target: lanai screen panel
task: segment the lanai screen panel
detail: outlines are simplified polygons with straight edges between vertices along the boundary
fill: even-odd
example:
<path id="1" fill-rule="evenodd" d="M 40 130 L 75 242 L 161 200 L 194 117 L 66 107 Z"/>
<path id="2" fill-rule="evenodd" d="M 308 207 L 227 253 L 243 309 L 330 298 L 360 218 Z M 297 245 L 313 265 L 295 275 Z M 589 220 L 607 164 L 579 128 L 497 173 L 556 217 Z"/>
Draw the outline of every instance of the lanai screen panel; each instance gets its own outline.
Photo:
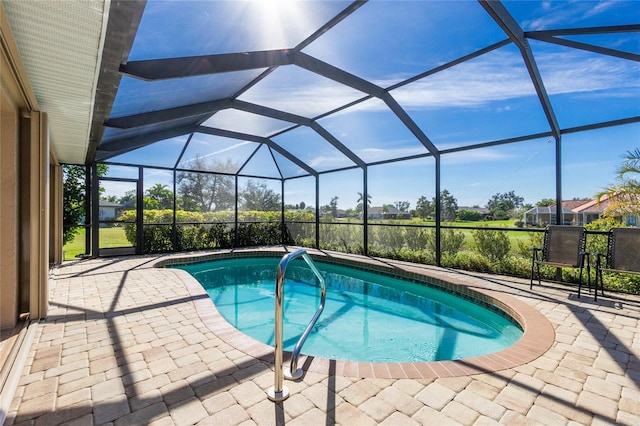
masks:
<path id="1" fill-rule="evenodd" d="M 238 180 L 238 192 L 239 196 L 238 203 L 238 210 L 243 213 L 239 215 L 239 220 L 247 222 L 258 221 L 276 221 L 280 220 L 281 208 L 281 185 L 279 180 L 241 177 Z M 255 212 L 273 212 L 273 214 L 265 216 L 266 215 L 255 214 Z"/>
<path id="2" fill-rule="evenodd" d="M 367 3 L 302 51 L 358 76 L 369 80 L 381 87 L 387 87 L 461 56 L 506 38 L 504 34 L 477 2 L 427 1 L 373 1 Z M 446 44 L 438 42 L 444 37 L 454 39 L 456 43 Z"/>
<path id="3" fill-rule="evenodd" d="M 596 27 L 604 25 L 615 25 L 638 24 L 638 11 L 636 1 L 610 2 L 571 1 L 551 2 L 516 1 L 503 1 L 505 6 L 519 24 L 526 31 L 544 30 L 562 28 L 575 28 Z"/>
<path id="4" fill-rule="evenodd" d="M 229 109 L 218 112 L 202 124 L 202 126 L 265 137 L 266 137 L 292 126 L 287 122 L 244 111 Z"/>
<path id="5" fill-rule="evenodd" d="M 431 201 L 435 195 L 435 161 L 432 156 L 418 159 L 389 163 L 368 167 L 368 188 L 373 208 L 385 205 L 395 206 L 399 202 L 405 202 L 410 203 L 406 211 L 415 210 L 419 199 L 424 196 Z"/>
<path id="6" fill-rule="evenodd" d="M 278 165 L 275 160 L 275 159 L 268 147 L 263 144 L 259 148 L 239 171 L 241 175 L 259 177 L 257 176 L 276 178 L 282 178 L 282 175 Z"/>
<path id="7" fill-rule="evenodd" d="M 299 165 L 286 158 L 281 154 L 275 150 L 271 150 L 277 165 L 284 178 L 289 178 L 309 175 L 308 171 L 304 169 Z"/>
<path id="8" fill-rule="evenodd" d="M 521 54 L 514 45 L 508 45 L 391 91 L 394 97 L 440 149 L 463 146 L 550 131 L 550 128 Z"/>
<path id="9" fill-rule="evenodd" d="M 555 199 L 555 140 L 550 137 L 511 144 L 470 150 L 443 155 L 441 162 L 441 190 L 446 190 L 463 205 L 485 207 L 492 196 L 499 193 L 504 194 L 513 191 L 518 196 L 524 196 L 524 203 L 534 204 L 541 199 Z"/>
<path id="10" fill-rule="evenodd" d="M 367 163 L 403 157 L 428 153 L 427 149 L 417 138 L 380 99 L 372 99 L 321 119 L 319 123 L 334 135 L 352 151 Z"/>
<path id="11" fill-rule="evenodd" d="M 200 170 L 223 173 L 236 174 L 241 167 L 259 147 L 259 144 L 252 142 L 215 136 L 201 133 L 194 133 L 176 168 L 191 170 Z"/>
<path id="12" fill-rule="evenodd" d="M 134 152 L 148 156 L 143 163 L 167 165 L 168 160 L 160 163 L 143 147 L 125 155 L 121 152 L 185 133 L 198 135 L 179 160 L 181 169 L 201 155 L 234 165 L 204 167 L 222 173 L 269 177 L 278 179 L 337 170 L 382 164 L 401 158 L 430 157 L 431 142 L 443 152 L 443 166 L 448 149 L 457 150 L 479 144 L 497 145 L 494 150 L 508 149 L 500 143 L 537 138 L 572 134 L 573 127 L 614 120 L 636 121 L 640 113 L 637 57 L 622 59 L 615 52 L 639 53 L 638 12 L 634 2 L 592 3 L 385 1 L 355 2 L 306 1 L 294 2 L 181 2 L 149 0 L 129 56 L 122 66 L 135 61 L 192 58 L 211 61 L 210 74 L 186 78 L 199 70 L 185 69 L 182 78 L 146 81 L 123 75 L 102 142 L 107 142 L 98 159 L 118 153 L 117 160 L 135 161 Z M 248 61 L 245 69 L 227 72 L 225 62 L 213 55 L 233 53 L 239 56 L 269 50 L 278 63 L 271 68 L 259 59 Z M 237 137 L 193 152 L 199 138 L 206 137 Z M 602 26 L 636 24 L 620 32 L 602 31 Z M 541 42 L 552 34 L 544 31 L 569 28 L 576 30 Z M 531 45 L 533 61 L 526 67 L 526 45 Z M 541 79 L 537 93 L 532 82 L 538 69 Z M 585 44 L 572 47 L 560 46 L 561 40 Z M 589 52 L 589 45 L 603 47 L 611 51 Z M 503 11 L 502 6 L 514 15 L 515 25 Z M 403 110 L 392 111 L 394 99 Z M 159 151 L 169 142 L 157 142 Z M 509 27 L 515 33 L 512 40 L 508 38 Z M 544 111 L 547 94 L 550 108 Z M 552 128 L 557 117 L 559 129 Z M 307 164 L 307 169 L 292 156 Z"/>
<path id="13" fill-rule="evenodd" d="M 319 195 L 321 214 L 326 220 L 330 216 L 329 209 L 331 203 L 335 198 L 335 203 L 338 210 L 345 210 L 351 208 L 355 208 L 359 202 L 362 202 L 364 183 L 363 171 L 360 169 L 351 169 L 342 171 L 320 174 L 319 181 L 320 190 Z M 375 197 L 373 201 L 375 204 Z"/>
<path id="14" fill-rule="evenodd" d="M 174 192 L 173 171 L 150 168 L 143 168 L 143 177 L 144 201 L 143 208 L 145 213 L 143 223 L 166 224 L 173 224 Z"/>
<path id="15" fill-rule="evenodd" d="M 238 99 L 308 118 L 313 118 L 326 113 L 365 96 L 364 93 L 293 65 L 279 67 L 240 96 Z"/>
<path id="16" fill-rule="evenodd" d="M 619 183 L 616 177 L 622 161 L 622 157 L 625 153 L 633 151 L 639 148 L 637 141 L 629 137 L 632 132 L 640 136 L 640 123 L 635 123 L 627 126 L 622 126 L 610 129 L 599 129 L 583 134 L 568 134 L 563 137 L 562 161 L 563 165 L 562 182 L 564 199 L 584 198 L 595 199 L 598 193 L 605 191 L 606 186 L 613 185 Z M 593 157 L 592 152 L 599 153 L 596 161 Z M 597 209 L 605 207 L 593 206 Z"/>
<path id="17" fill-rule="evenodd" d="M 163 132 L 169 132 L 174 129 L 179 128 L 194 128 L 198 122 L 202 120 L 202 116 L 190 116 L 184 118 L 152 124 L 122 129 L 114 127 L 106 127 L 102 140 L 106 147 L 114 147 L 110 143 L 116 141 L 125 141 L 122 143 L 118 143 L 118 148 L 128 150 L 137 148 L 140 146 L 138 138 L 152 133 L 163 135 Z M 166 139 L 166 137 L 159 136 L 158 140 Z M 144 142 L 143 146 L 151 142 Z"/>
<path id="18" fill-rule="evenodd" d="M 355 164 L 328 141 L 315 131 L 308 127 L 299 127 L 295 129 L 279 135 L 273 138 L 274 142 L 286 150 L 294 155 L 313 169 L 317 171 L 323 171 L 337 169 L 345 167 L 353 167 Z"/>
<path id="19" fill-rule="evenodd" d="M 299 210 L 303 211 L 307 209 L 315 209 L 315 189 L 316 179 L 313 177 L 301 177 L 303 178 L 290 179 L 285 181 L 284 190 L 284 198 L 285 210 Z"/>
<path id="20" fill-rule="evenodd" d="M 145 146 L 121 155 L 115 156 L 108 160 L 111 162 L 147 166 L 152 166 L 173 168 L 189 137 L 188 135 L 182 135 L 177 137 L 155 142 L 154 144 Z"/>
<path id="21" fill-rule="evenodd" d="M 637 62 L 538 41 L 533 41 L 530 46 L 538 59 L 538 65 L 561 128 L 566 128 L 626 118 L 640 115 L 640 80 L 638 76 L 640 66 Z"/>
<path id="22" fill-rule="evenodd" d="M 147 2 L 129 60 L 168 58 L 292 48 L 315 32 L 318 28 L 349 5 L 349 1 L 308 1 L 296 2 L 248 1 L 173 1 L 151 0 Z"/>
<path id="23" fill-rule="evenodd" d="M 131 77 L 123 76 L 111 113 L 111 117 L 115 118 L 148 112 L 157 111 L 194 104 L 228 98 L 232 96 L 259 75 L 262 70 L 251 70 L 238 72 L 190 77 L 177 79 L 146 81 Z"/>

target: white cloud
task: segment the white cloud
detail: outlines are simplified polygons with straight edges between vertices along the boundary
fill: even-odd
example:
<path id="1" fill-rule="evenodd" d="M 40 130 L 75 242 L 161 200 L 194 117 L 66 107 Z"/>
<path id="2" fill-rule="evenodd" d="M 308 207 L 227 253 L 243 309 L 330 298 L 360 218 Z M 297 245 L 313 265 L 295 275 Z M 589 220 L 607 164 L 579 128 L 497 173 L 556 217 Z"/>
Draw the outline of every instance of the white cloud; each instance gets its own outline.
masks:
<path id="1" fill-rule="evenodd" d="M 472 108 L 485 106 L 492 102 L 500 102 L 537 95 L 521 56 L 512 45 L 476 59 L 456 66 L 393 91 L 392 95 L 404 108 L 411 109 L 454 107 Z M 584 93 L 628 87 L 640 87 L 640 82 L 637 63 L 580 51 L 573 51 L 540 43 L 535 46 L 540 48 L 535 57 L 549 94 L 570 93 Z M 244 100 L 309 117 L 325 112 L 364 96 L 361 92 L 322 78 L 309 79 L 297 72 L 291 72 L 272 80 L 266 79 L 240 97 Z M 357 105 L 334 115 L 349 114 L 358 111 L 378 111 L 388 109 L 384 102 L 374 99 Z M 372 82 L 381 87 L 387 87 L 398 76 L 389 76 L 388 80 L 379 80 Z M 500 112 L 510 107 L 502 105 Z M 547 47 L 553 48 L 553 52 L 545 51 Z M 609 7 L 607 3 L 599 8 Z M 246 127 L 246 118 L 242 123 Z M 550 10 L 557 10 L 552 6 Z"/>
<path id="2" fill-rule="evenodd" d="M 546 30 L 561 27 L 565 28 L 573 24 L 577 24 L 588 18 L 599 15 L 616 6 L 616 1 L 604 0 L 606 1 L 562 1 L 553 3 L 547 0 L 541 4 L 541 8 L 544 14 L 535 19 L 522 21 L 522 25 L 524 29 L 529 31 L 542 30 Z"/>
<path id="3" fill-rule="evenodd" d="M 498 148 L 486 148 L 484 149 L 471 150 L 448 154 L 442 157 L 442 166 L 448 166 L 466 164 L 477 164 L 483 162 L 506 161 L 511 161 L 518 157 L 510 154 L 506 154 Z M 444 146 L 440 148 L 447 149 Z"/>
<path id="4" fill-rule="evenodd" d="M 341 167 L 352 166 L 353 164 L 348 158 L 341 155 L 334 156 L 319 156 L 307 161 L 307 164 L 311 167 L 315 169 L 324 170 Z"/>
<path id="5" fill-rule="evenodd" d="M 503 101 L 535 95 L 534 87 L 521 59 L 512 55 L 500 55 L 466 63 L 396 90 L 392 94 L 400 104 L 408 108 L 477 107 L 496 101 Z M 640 88 L 640 82 L 637 64 L 607 57 L 598 57 L 580 52 L 564 52 L 562 53 L 542 53 L 536 57 L 548 94 L 573 93 L 583 93 L 630 88 Z M 626 96 L 637 96 L 633 92 Z"/>

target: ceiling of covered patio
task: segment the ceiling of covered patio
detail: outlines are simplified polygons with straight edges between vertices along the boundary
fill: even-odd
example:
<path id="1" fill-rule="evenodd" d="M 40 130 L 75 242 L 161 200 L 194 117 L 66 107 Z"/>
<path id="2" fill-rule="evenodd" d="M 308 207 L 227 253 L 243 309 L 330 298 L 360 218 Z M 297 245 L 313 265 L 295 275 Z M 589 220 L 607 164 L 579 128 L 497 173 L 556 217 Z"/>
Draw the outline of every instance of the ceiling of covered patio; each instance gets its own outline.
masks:
<path id="1" fill-rule="evenodd" d="M 49 113 L 52 144 L 60 162 L 82 164 L 100 161 L 183 169 L 196 169 L 284 179 L 417 158 L 436 158 L 448 153 L 538 139 L 558 139 L 567 134 L 640 122 L 640 23 L 640 13 L 634 2 L 603 3 L 595 14 L 592 2 L 545 3 L 541 2 L 337 1 L 146 1 L 37 2 L 8 0 L 3 3 L 41 107 Z"/>

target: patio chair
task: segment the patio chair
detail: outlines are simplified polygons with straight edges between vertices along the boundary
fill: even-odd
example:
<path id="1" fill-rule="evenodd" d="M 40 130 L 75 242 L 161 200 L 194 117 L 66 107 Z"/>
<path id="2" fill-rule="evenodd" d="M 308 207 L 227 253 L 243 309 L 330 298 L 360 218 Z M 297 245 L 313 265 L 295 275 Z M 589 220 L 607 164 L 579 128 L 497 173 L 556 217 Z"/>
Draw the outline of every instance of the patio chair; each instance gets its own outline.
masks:
<path id="1" fill-rule="evenodd" d="M 582 275 L 585 264 L 585 258 L 587 258 L 587 274 L 589 281 L 589 287 L 591 286 L 590 275 L 590 268 L 588 258 L 588 254 L 585 250 L 586 242 L 586 231 L 584 227 L 572 226 L 550 225 L 545 230 L 543 248 L 532 248 L 532 259 L 530 283 L 530 289 L 532 289 L 534 276 L 534 268 L 537 272 L 538 282 L 540 286 L 540 265 L 545 265 L 560 268 L 580 268 L 578 295 L 579 298 L 580 287 L 582 280 Z"/>
<path id="2" fill-rule="evenodd" d="M 597 300 L 598 283 L 600 283 L 601 294 L 604 295 L 602 272 L 640 274 L 640 228 L 614 228 L 608 233 L 607 254 L 596 253 L 596 270 L 595 295 Z"/>

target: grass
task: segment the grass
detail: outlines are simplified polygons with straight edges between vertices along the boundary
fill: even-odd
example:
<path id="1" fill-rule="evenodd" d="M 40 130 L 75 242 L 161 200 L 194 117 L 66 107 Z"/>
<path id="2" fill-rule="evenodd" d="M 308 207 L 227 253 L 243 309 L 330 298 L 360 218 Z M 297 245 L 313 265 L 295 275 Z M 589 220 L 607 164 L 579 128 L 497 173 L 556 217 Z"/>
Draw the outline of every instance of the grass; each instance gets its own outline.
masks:
<path id="1" fill-rule="evenodd" d="M 124 228 L 120 227 L 113 227 L 111 228 L 99 228 L 99 234 L 100 248 L 125 247 L 131 246 L 130 242 L 127 239 L 125 233 Z M 77 233 L 72 241 L 63 246 L 64 256 L 64 260 L 73 260 L 79 255 L 85 254 L 85 229 L 83 228 Z"/>
<path id="2" fill-rule="evenodd" d="M 125 247 L 131 246 L 125 235 L 124 228 L 120 227 L 112 227 L 110 228 L 100 228 L 99 233 L 100 248 Z M 73 260 L 79 255 L 85 254 L 85 230 L 83 227 L 76 235 L 72 241 L 64 245 L 63 249 L 65 254 L 64 260 Z M 506 220 L 484 221 L 448 222 L 444 222 L 441 224 L 447 226 L 468 227 L 478 227 L 485 226 L 494 228 L 515 228 L 513 219 Z M 527 232 L 517 231 L 507 231 L 507 235 L 511 243 L 511 250 L 514 255 L 517 251 L 518 245 L 518 241 L 529 241 L 529 236 Z M 418 218 L 410 220 L 379 221 L 378 223 L 387 223 L 435 226 L 435 222 L 431 221 L 424 221 Z M 475 248 L 475 244 L 472 236 L 471 230 L 455 230 L 465 234 L 465 238 L 463 246 L 469 249 Z M 378 221 L 372 221 L 374 224 Z"/>

